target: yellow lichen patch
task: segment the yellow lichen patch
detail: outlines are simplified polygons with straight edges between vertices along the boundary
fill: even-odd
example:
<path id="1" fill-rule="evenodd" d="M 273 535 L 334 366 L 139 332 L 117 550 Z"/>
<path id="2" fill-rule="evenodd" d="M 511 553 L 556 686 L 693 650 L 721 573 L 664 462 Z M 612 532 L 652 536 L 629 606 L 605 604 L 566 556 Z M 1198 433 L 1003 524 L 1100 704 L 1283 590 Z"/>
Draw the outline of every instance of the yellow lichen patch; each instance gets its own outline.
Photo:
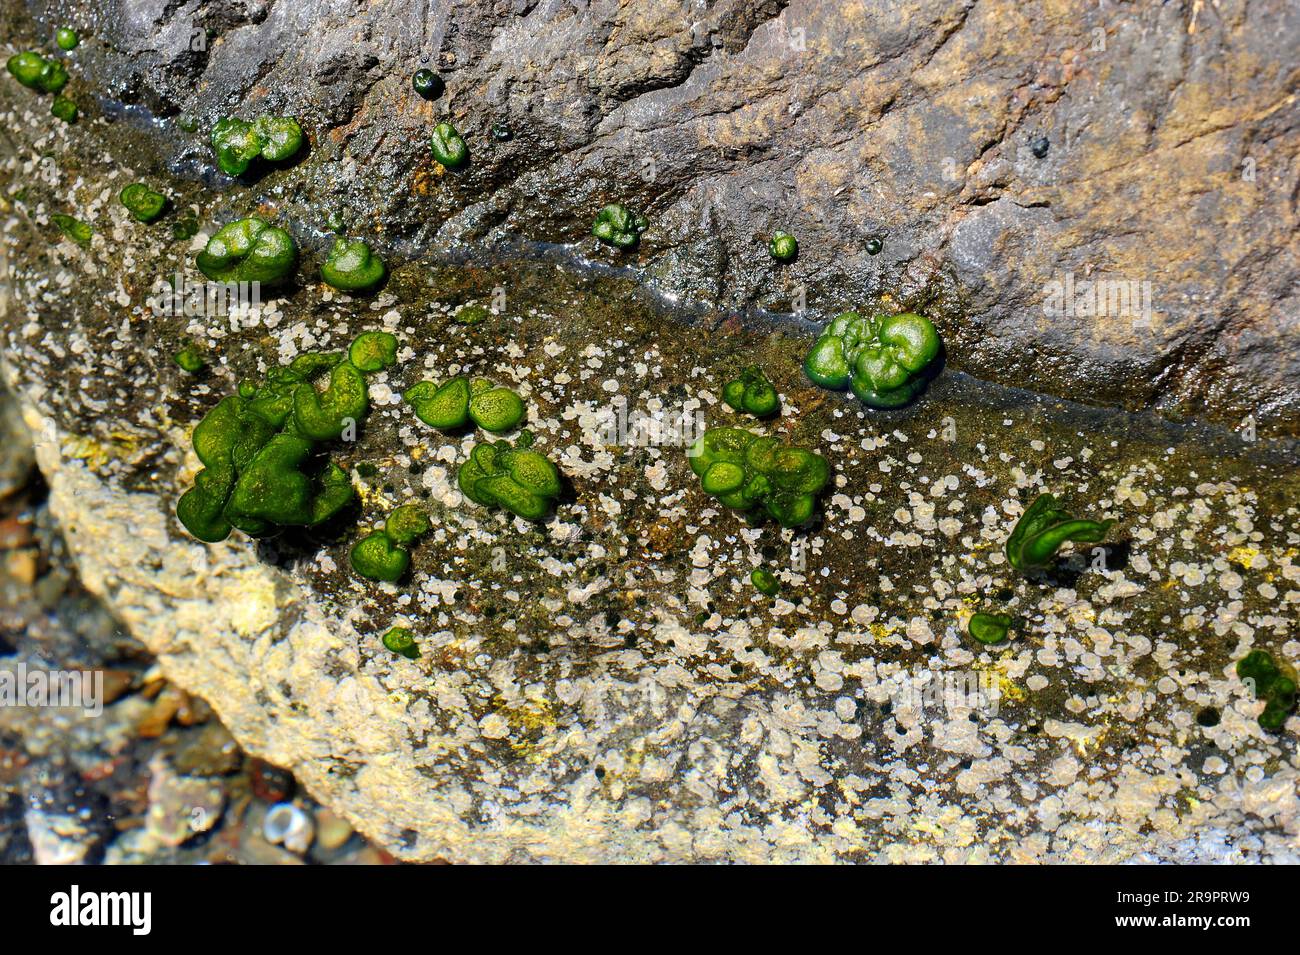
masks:
<path id="1" fill-rule="evenodd" d="M 1239 545 L 1231 550 L 1228 555 L 1228 560 L 1232 563 L 1236 564 L 1244 569 L 1250 569 L 1253 565 L 1255 559 L 1261 552 L 1251 546 Z"/>
<path id="2" fill-rule="evenodd" d="M 1023 701 L 1027 696 L 1027 692 L 1007 675 L 1006 666 L 1009 660 L 1014 658 L 1016 654 L 1009 646 L 997 660 L 989 661 L 978 660 L 972 663 L 972 668 L 979 672 L 987 672 L 993 674 L 997 681 L 999 698 L 1017 702 Z"/>
<path id="3" fill-rule="evenodd" d="M 132 435 L 122 432 L 115 432 L 108 436 L 108 443 L 89 437 L 79 436 L 66 438 L 62 446 L 62 454 L 69 459 L 83 461 L 92 470 L 99 470 L 112 460 L 128 460 L 139 451 L 139 440 Z"/>
<path id="4" fill-rule="evenodd" d="M 506 721 L 513 739 L 510 744 L 513 751 L 533 762 L 540 762 L 556 751 L 558 742 L 552 735 L 558 724 L 555 715 L 555 705 L 548 700 L 530 699 L 509 702 L 500 696 L 493 700 L 493 710 Z"/>

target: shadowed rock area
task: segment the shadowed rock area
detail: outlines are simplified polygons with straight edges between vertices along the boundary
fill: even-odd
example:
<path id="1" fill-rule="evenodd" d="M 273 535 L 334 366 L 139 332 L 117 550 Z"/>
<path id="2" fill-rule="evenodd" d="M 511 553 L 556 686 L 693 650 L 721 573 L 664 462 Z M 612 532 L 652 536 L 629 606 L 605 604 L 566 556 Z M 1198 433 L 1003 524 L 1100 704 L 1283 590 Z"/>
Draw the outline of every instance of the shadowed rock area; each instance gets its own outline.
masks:
<path id="1" fill-rule="evenodd" d="M 12 83 L 0 85 L 5 375 L 20 401 L 64 536 L 90 587 L 181 687 L 206 699 L 246 751 L 291 770 L 312 794 L 393 855 L 411 861 L 1296 861 L 1298 717 L 1269 734 L 1233 663 L 1254 647 L 1300 661 L 1300 489 L 1294 445 L 1294 351 L 1280 343 L 1293 260 L 1294 112 L 1281 74 L 1289 11 L 1132 10 L 1112 22 L 1057 6 L 699 5 L 686 29 L 681 4 L 444 6 L 428 19 L 395 3 L 345 11 L 283 2 L 259 7 L 205 6 L 202 55 L 182 44 L 198 6 L 111 7 L 91 17 L 69 88 L 86 113 L 75 127 L 50 121 L 47 102 Z M 199 545 L 175 522 L 175 500 L 197 471 L 189 431 L 223 394 L 308 350 L 336 350 L 368 328 L 398 337 L 398 363 L 370 380 L 371 409 L 358 436 L 335 452 L 361 496 L 356 522 L 315 537 Z M 782 395 L 782 416 L 756 428 L 825 454 L 834 472 L 818 520 L 801 532 L 748 523 L 701 493 L 680 445 L 609 433 L 601 414 L 617 404 L 660 420 L 684 412 L 710 425 L 746 424 L 718 400 L 723 382 L 759 363 Z M 553 517 L 534 525 L 474 506 L 456 490 L 455 473 L 477 436 L 426 429 L 399 396 L 415 382 L 462 373 L 490 377 L 524 395 L 530 429 L 566 478 Z M 810 385 L 799 365 L 823 318 L 855 303 L 923 307 L 944 331 L 949 365 L 913 407 L 885 413 Z M 155 281 L 182 271 L 218 224 L 255 210 L 289 227 L 305 250 L 296 285 L 234 315 L 167 315 L 146 302 Z M 235 183 L 214 172 L 204 135 L 214 116 L 234 108 L 298 113 L 312 142 L 304 159 Z M 1013 572 L 1001 547 L 1026 504 L 1049 489 L 1077 512 L 1117 521 L 1104 547 L 1070 549 L 1044 573 Z M 358 536 L 404 502 L 426 506 L 435 525 L 397 586 L 357 578 L 346 555 Z M 1153 284 L 1150 328 L 1119 315 L 1042 315 L 1047 282 L 1087 268 Z M 331 213 L 386 253 L 392 278 L 371 298 L 342 296 L 317 281 Z M 653 224 L 633 258 L 593 248 L 586 235 L 594 209 L 615 198 L 645 209 Z M 1068 402 L 1059 396 L 1258 420 L 1260 435 Z M 445 113 L 467 134 L 471 164 L 448 174 L 428 159 L 427 131 Z M 131 221 L 115 195 L 142 177 L 169 193 L 174 209 L 154 227 Z M 1017 618 L 1011 642 L 986 648 L 965 635 L 973 612 L 1000 608 Z M 422 53 L 448 78 L 446 97 L 426 105 L 407 82 Z M 800 236 L 800 259 L 778 269 L 760 238 L 780 225 Z M 419 658 L 396 657 L 378 639 L 394 623 L 417 632 Z M 189 343 L 209 359 L 203 375 L 185 375 L 171 357 Z M 84 246 L 53 228 L 60 211 L 93 226 Z M 1215 86 L 1216 127 L 1194 91 L 1238 73 L 1252 80 Z M 761 596 L 747 578 L 761 564 L 777 575 L 780 595 Z M 459 307 L 495 305 L 481 325 L 456 323 Z M 50 25 L 16 15 L 4 29 L 48 35 Z M 1253 184 L 1239 178 L 1243 143 L 1256 161 Z M 175 239 L 170 226 L 191 216 L 201 231 Z M 809 313 L 790 314 L 802 285 Z"/>

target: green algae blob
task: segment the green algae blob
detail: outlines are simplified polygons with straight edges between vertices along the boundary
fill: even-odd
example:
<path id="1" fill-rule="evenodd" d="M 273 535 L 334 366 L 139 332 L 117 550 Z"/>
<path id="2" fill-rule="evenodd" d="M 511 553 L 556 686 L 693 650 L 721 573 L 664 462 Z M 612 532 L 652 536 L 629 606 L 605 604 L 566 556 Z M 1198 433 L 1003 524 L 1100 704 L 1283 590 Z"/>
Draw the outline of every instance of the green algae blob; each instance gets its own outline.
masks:
<path id="1" fill-rule="evenodd" d="M 350 551 L 350 562 L 355 572 L 366 579 L 385 582 L 397 582 L 409 568 L 411 546 L 431 529 L 429 518 L 423 510 L 413 505 L 403 505 L 391 511 L 382 528 L 374 530 L 356 543 Z"/>
<path id="2" fill-rule="evenodd" d="M 1000 643 L 1007 639 L 1008 632 L 1014 620 L 1008 615 L 977 612 L 969 619 L 967 627 L 969 635 L 979 642 L 988 645 Z"/>
<path id="3" fill-rule="evenodd" d="M 773 597 L 779 593 L 780 587 L 778 580 L 773 573 L 765 568 L 759 567 L 751 572 L 750 579 L 753 586 L 766 596 Z"/>
<path id="4" fill-rule="evenodd" d="M 386 273 L 385 265 L 372 251 L 368 244 L 360 240 L 347 240 L 340 238 L 335 241 L 321 270 L 321 277 L 327 284 L 341 291 L 370 291 L 382 281 Z"/>
<path id="5" fill-rule="evenodd" d="M 50 114 L 68 124 L 76 122 L 78 114 L 78 107 L 74 101 L 62 95 L 57 95 L 51 105 Z"/>
<path id="6" fill-rule="evenodd" d="M 522 434 L 514 446 L 504 440 L 476 445 L 458 471 L 458 484 L 461 491 L 472 501 L 488 508 L 499 507 L 527 520 L 542 520 L 561 491 L 559 473 L 555 465 L 539 452 L 531 450 L 531 434 L 526 440 Z"/>
<path id="7" fill-rule="evenodd" d="M 1059 507 L 1057 500 L 1050 492 L 1038 496 L 1025 511 L 1013 529 L 1005 545 L 1005 553 L 1012 566 L 1021 571 L 1045 568 L 1051 563 L 1057 552 L 1066 542 L 1095 543 L 1103 541 L 1114 520 L 1098 521 L 1076 519 Z"/>
<path id="8" fill-rule="evenodd" d="M 803 448 L 786 446 L 775 438 L 761 436 L 740 428 L 721 427 L 709 429 L 687 451 L 690 467 L 700 477 L 702 489 L 728 507 L 743 512 L 759 509 L 784 527 L 796 527 L 805 523 L 813 516 L 816 498 L 829 479 L 829 465 L 821 455 Z"/>
<path id="9" fill-rule="evenodd" d="M 76 30 L 68 27 L 60 27 L 55 34 L 55 41 L 57 46 L 64 51 L 70 51 L 76 48 L 80 42 L 80 37 Z"/>
<path id="10" fill-rule="evenodd" d="M 303 141 L 303 131 L 294 117 L 262 115 L 252 122 L 225 116 L 214 124 L 210 137 L 219 168 L 228 175 L 237 176 L 245 172 L 253 161 L 259 157 L 274 161 L 288 160 L 299 151 Z"/>
<path id="11" fill-rule="evenodd" d="M 63 64 L 56 60 L 46 58 L 37 51 L 28 51 L 12 55 L 6 62 L 6 69 L 21 85 L 40 92 L 57 94 L 66 86 L 69 76 Z"/>
<path id="12" fill-rule="evenodd" d="M 368 404 L 364 375 L 346 356 L 333 353 L 304 353 L 289 365 L 272 369 L 263 382 L 242 381 L 236 394 L 223 398 L 194 428 L 192 443 L 203 468 L 177 503 L 177 517 L 193 536 L 205 542 L 222 541 L 236 528 L 252 536 L 270 535 L 287 527 L 320 525 L 339 514 L 356 499 L 348 474 L 327 456 L 327 443 L 341 436 L 365 414 Z"/>
<path id="13" fill-rule="evenodd" d="M 63 235 L 82 246 L 89 246 L 94 231 L 90 225 L 76 218 L 63 214 L 52 214 L 51 219 Z"/>
<path id="14" fill-rule="evenodd" d="M 648 228 L 648 220 L 643 216 L 632 212 L 627 206 L 620 204 L 611 204 L 602 208 L 598 213 L 592 227 L 592 235 L 602 242 L 626 250 L 636 246 L 642 233 Z"/>
<path id="15" fill-rule="evenodd" d="M 1284 661 L 1278 663 L 1267 651 L 1255 649 L 1236 663 L 1237 676 L 1252 687 L 1256 700 L 1264 700 L 1267 704 L 1257 719 L 1262 728 L 1273 731 L 1281 729 L 1290 713 L 1295 709 L 1297 694 L 1297 676 L 1295 670 Z"/>
<path id="16" fill-rule="evenodd" d="M 798 243 L 794 236 L 786 232 L 778 230 L 774 232 L 769 241 L 769 253 L 776 260 L 782 262 L 790 262 L 796 258 L 798 251 Z"/>
<path id="17" fill-rule="evenodd" d="M 507 431 L 516 426 L 525 416 L 525 406 L 518 394 L 507 388 L 494 386 L 487 380 L 477 379 L 472 382 L 464 375 L 452 378 L 440 386 L 431 381 L 421 381 L 404 392 L 403 397 L 413 408 L 418 418 L 429 426 L 444 430 L 456 429 L 471 421 L 485 430 L 496 433 Z"/>
<path id="18" fill-rule="evenodd" d="M 822 333 L 805 358 L 805 371 L 810 379 L 821 386 L 838 390 L 849 386 L 855 395 L 870 407 L 884 409 L 902 407 L 919 395 L 937 368 L 941 341 L 932 323 L 923 316 L 913 313 L 866 317 L 853 311 L 837 315 Z"/>
<path id="19" fill-rule="evenodd" d="M 371 373 L 390 367 L 396 362 L 397 340 L 392 333 L 381 331 L 373 331 L 359 334 L 349 349 L 349 359 L 360 371 Z"/>
<path id="20" fill-rule="evenodd" d="M 757 366 L 747 366 L 737 378 L 726 383 L 723 388 L 722 395 L 724 402 L 735 410 L 761 418 L 772 415 L 779 409 L 780 401 L 776 390 L 761 369 Z"/>
<path id="21" fill-rule="evenodd" d="M 196 257 L 196 265 L 203 274 L 214 281 L 229 282 L 255 281 L 268 285 L 281 281 L 292 271 L 297 255 L 297 248 L 291 236 L 284 230 L 274 227 L 257 217 L 248 217 L 230 223 L 220 229 Z"/>
<path id="22" fill-rule="evenodd" d="M 447 169 L 455 169 L 464 165 L 468 158 L 468 149 L 464 140 L 452 124 L 444 122 L 436 126 L 431 137 L 431 150 L 435 160 Z"/>
<path id="23" fill-rule="evenodd" d="M 125 186 L 119 194 L 119 201 L 138 222 L 150 223 L 161 214 L 166 206 L 167 200 L 163 194 L 156 192 L 140 181 Z"/>
<path id="24" fill-rule="evenodd" d="M 194 346 L 190 345 L 183 348 L 174 355 L 174 361 L 184 371 L 191 374 L 196 374 L 205 367 L 206 363 L 199 351 Z"/>
<path id="25" fill-rule="evenodd" d="M 408 659 L 417 659 L 419 655 L 419 650 L 412 633 L 408 628 L 397 626 L 391 628 L 381 636 L 381 640 L 386 649 Z"/>

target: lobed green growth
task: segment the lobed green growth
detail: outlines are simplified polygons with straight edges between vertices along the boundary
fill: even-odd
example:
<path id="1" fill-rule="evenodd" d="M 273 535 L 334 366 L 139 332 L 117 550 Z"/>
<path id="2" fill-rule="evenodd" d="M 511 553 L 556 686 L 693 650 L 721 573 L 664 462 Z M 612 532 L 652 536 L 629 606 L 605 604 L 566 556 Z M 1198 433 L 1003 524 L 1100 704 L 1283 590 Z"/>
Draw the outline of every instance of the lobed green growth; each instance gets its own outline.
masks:
<path id="1" fill-rule="evenodd" d="M 321 278 L 331 286 L 342 291 L 370 291 L 382 281 L 386 273 L 384 264 L 364 241 L 338 238 L 334 243 L 321 270 Z"/>
<path id="2" fill-rule="evenodd" d="M 288 160 L 300 150 L 304 138 L 302 129 L 294 117 L 264 115 L 251 122 L 232 117 L 223 117 L 214 124 L 209 138 L 216 154 L 218 167 L 228 175 L 235 176 L 243 174 L 258 156 L 271 161 Z"/>
<path id="3" fill-rule="evenodd" d="M 774 597 L 779 593 L 780 587 L 778 580 L 772 572 L 760 566 L 751 572 L 750 579 L 753 586 L 762 593 L 770 597 Z"/>
<path id="4" fill-rule="evenodd" d="M 531 435 L 525 431 L 513 447 L 508 441 L 485 442 L 476 445 L 458 471 L 458 485 L 463 494 L 472 501 L 488 508 L 501 507 L 526 520 L 539 520 L 545 517 L 561 490 L 559 472 L 553 463 L 540 453 L 531 449 Z"/>
<path id="5" fill-rule="evenodd" d="M 359 334 L 349 348 L 349 361 L 360 370 L 369 373 L 377 372 L 395 364 L 398 342 L 393 334 L 383 331 L 373 331 Z"/>
<path id="6" fill-rule="evenodd" d="M 757 366 L 747 366 L 737 378 L 726 383 L 723 388 L 722 395 L 724 402 L 734 410 L 762 418 L 776 413 L 780 405 L 780 400 L 776 390 L 761 369 Z"/>
<path id="7" fill-rule="evenodd" d="M 1042 493 L 1032 502 L 1015 525 L 1005 545 L 1006 556 L 1013 567 L 1021 571 L 1044 568 L 1050 564 L 1057 552 L 1066 542 L 1095 543 L 1102 541 L 1113 524 L 1113 520 L 1097 521 L 1076 519 L 1059 507 L 1056 498 L 1051 493 Z"/>
<path id="8" fill-rule="evenodd" d="M 57 95 L 52 102 L 50 111 L 53 116 L 69 124 L 74 123 L 78 115 L 78 108 L 74 101 L 62 95 Z"/>
<path id="9" fill-rule="evenodd" d="M 786 232 L 778 230 L 774 232 L 769 241 L 769 253 L 775 259 L 782 262 L 790 262 L 796 258 L 798 251 L 798 243 L 794 236 Z"/>
<path id="10" fill-rule="evenodd" d="M 841 389 L 847 386 L 868 406 L 876 408 L 895 408 L 905 405 L 921 393 L 936 369 L 941 340 L 932 323 L 923 316 L 912 313 L 867 317 L 855 312 L 846 312 L 834 317 L 805 358 L 805 371 L 811 380 L 826 388 Z"/>
<path id="11" fill-rule="evenodd" d="M 16 54 L 8 58 L 6 65 L 7 70 L 21 85 L 40 92 L 57 94 L 66 86 L 69 76 L 66 69 L 60 61 L 46 58 L 37 51 L 32 50 Z"/>
<path id="12" fill-rule="evenodd" d="M 196 256 L 196 265 L 203 274 L 214 281 L 231 282 L 256 281 L 268 285 L 281 281 L 292 271 L 297 258 L 297 247 L 289 233 L 273 226 L 256 217 L 248 217 L 224 225 L 208 242 L 204 250 Z"/>
<path id="13" fill-rule="evenodd" d="M 414 409 L 417 417 L 426 424 L 441 430 L 449 430 L 462 427 L 470 421 L 488 431 L 496 433 L 507 431 L 516 426 L 525 417 L 525 406 L 518 394 L 507 388 L 495 386 L 485 379 L 471 380 L 463 375 L 452 378 L 440 386 L 430 381 L 421 381 L 404 392 L 403 397 Z"/>
<path id="14" fill-rule="evenodd" d="M 350 553 L 350 561 L 354 570 L 362 577 L 377 581 L 395 582 L 405 574 L 410 565 L 410 549 L 418 539 L 428 533 L 431 527 L 427 514 L 415 505 L 403 505 L 391 511 L 382 528 L 374 530 L 356 543 Z"/>
<path id="15" fill-rule="evenodd" d="M 969 619 L 967 628 L 969 635 L 979 642 L 988 645 L 1000 643 L 1007 639 L 1008 632 L 1013 623 L 1013 618 L 1008 615 L 977 612 Z"/>
<path id="16" fill-rule="evenodd" d="M 404 627 L 396 626 L 389 629 L 381 638 L 383 645 L 392 652 L 408 659 L 418 659 L 419 651 L 412 632 Z"/>
<path id="17" fill-rule="evenodd" d="M 194 428 L 193 446 L 204 467 L 177 504 L 177 517 L 192 535 L 205 542 L 223 541 L 236 528 L 252 536 L 266 536 L 287 527 L 319 525 L 340 513 L 356 496 L 347 473 L 327 457 L 321 445 L 339 437 L 363 417 L 369 406 L 363 373 L 342 354 L 303 353 L 290 364 L 273 369 L 262 384 L 242 381 L 237 394 L 222 399 Z M 328 385 L 319 387 L 328 374 Z"/>
<path id="18" fill-rule="evenodd" d="M 90 225 L 76 218 L 63 214 L 51 214 L 51 220 L 65 237 L 83 246 L 88 246 L 93 235 L 93 230 Z"/>
<path id="19" fill-rule="evenodd" d="M 135 182 L 124 187 L 119 194 L 119 201 L 138 222 L 149 223 L 163 213 L 168 199 L 162 194 L 154 191 L 142 182 Z"/>
<path id="20" fill-rule="evenodd" d="M 1275 731 L 1282 727 L 1288 715 L 1295 709 L 1297 694 L 1297 673 L 1286 661 L 1278 662 L 1267 651 L 1255 649 L 1236 663 L 1237 676 L 1252 686 L 1256 699 L 1266 701 L 1265 707 L 1257 719 L 1262 728 Z"/>
<path id="21" fill-rule="evenodd" d="M 783 445 L 778 438 L 761 436 L 740 428 L 719 427 L 706 430 L 687 452 L 691 468 L 701 479 L 702 489 L 728 507 L 740 511 L 761 510 L 784 527 L 804 525 L 813 515 L 817 496 L 829 479 L 829 467 L 824 457 L 806 449 Z"/>
<path id="22" fill-rule="evenodd" d="M 452 124 L 444 122 L 436 125 L 431 138 L 431 148 L 434 159 L 447 169 L 455 169 L 464 165 L 468 158 L 468 149 L 464 140 Z"/>
<path id="23" fill-rule="evenodd" d="M 602 208 L 598 213 L 592 226 L 592 235 L 602 242 L 612 245 L 620 249 L 630 249 L 638 244 L 640 236 L 648 227 L 648 220 L 643 216 L 632 212 L 627 206 L 620 204 L 611 204 Z"/>

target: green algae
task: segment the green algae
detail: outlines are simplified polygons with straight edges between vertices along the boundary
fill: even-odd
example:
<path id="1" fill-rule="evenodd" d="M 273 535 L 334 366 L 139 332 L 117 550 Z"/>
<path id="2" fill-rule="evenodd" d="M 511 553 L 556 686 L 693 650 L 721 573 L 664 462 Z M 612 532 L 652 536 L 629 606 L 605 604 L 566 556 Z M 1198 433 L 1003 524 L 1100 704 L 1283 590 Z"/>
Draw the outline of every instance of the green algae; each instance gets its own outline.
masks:
<path id="1" fill-rule="evenodd" d="M 1025 511 L 1013 529 L 1005 545 L 1005 553 L 1012 566 L 1019 570 L 1041 569 L 1049 565 L 1065 542 L 1098 543 L 1103 540 L 1114 522 L 1076 519 L 1060 507 L 1054 495 L 1044 492 L 1038 496 Z"/>
<path id="2" fill-rule="evenodd" d="M 554 464 L 543 455 L 527 446 L 511 445 L 507 440 L 477 444 L 457 472 L 458 487 L 471 501 L 489 508 L 499 507 L 527 520 L 540 520 L 547 514 L 561 490 L 559 473 Z"/>
<path id="3" fill-rule="evenodd" d="M 743 512 L 759 510 L 784 527 L 797 527 L 812 519 L 817 496 L 829 480 L 829 466 L 822 456 L 804 448 L 785 446 L 776 438 L 762 436 L 740 428 L 721 427 L 709 429 L 686 451 L 691 468 L 700 479 L 702 489 L 728 507 Z"/>

